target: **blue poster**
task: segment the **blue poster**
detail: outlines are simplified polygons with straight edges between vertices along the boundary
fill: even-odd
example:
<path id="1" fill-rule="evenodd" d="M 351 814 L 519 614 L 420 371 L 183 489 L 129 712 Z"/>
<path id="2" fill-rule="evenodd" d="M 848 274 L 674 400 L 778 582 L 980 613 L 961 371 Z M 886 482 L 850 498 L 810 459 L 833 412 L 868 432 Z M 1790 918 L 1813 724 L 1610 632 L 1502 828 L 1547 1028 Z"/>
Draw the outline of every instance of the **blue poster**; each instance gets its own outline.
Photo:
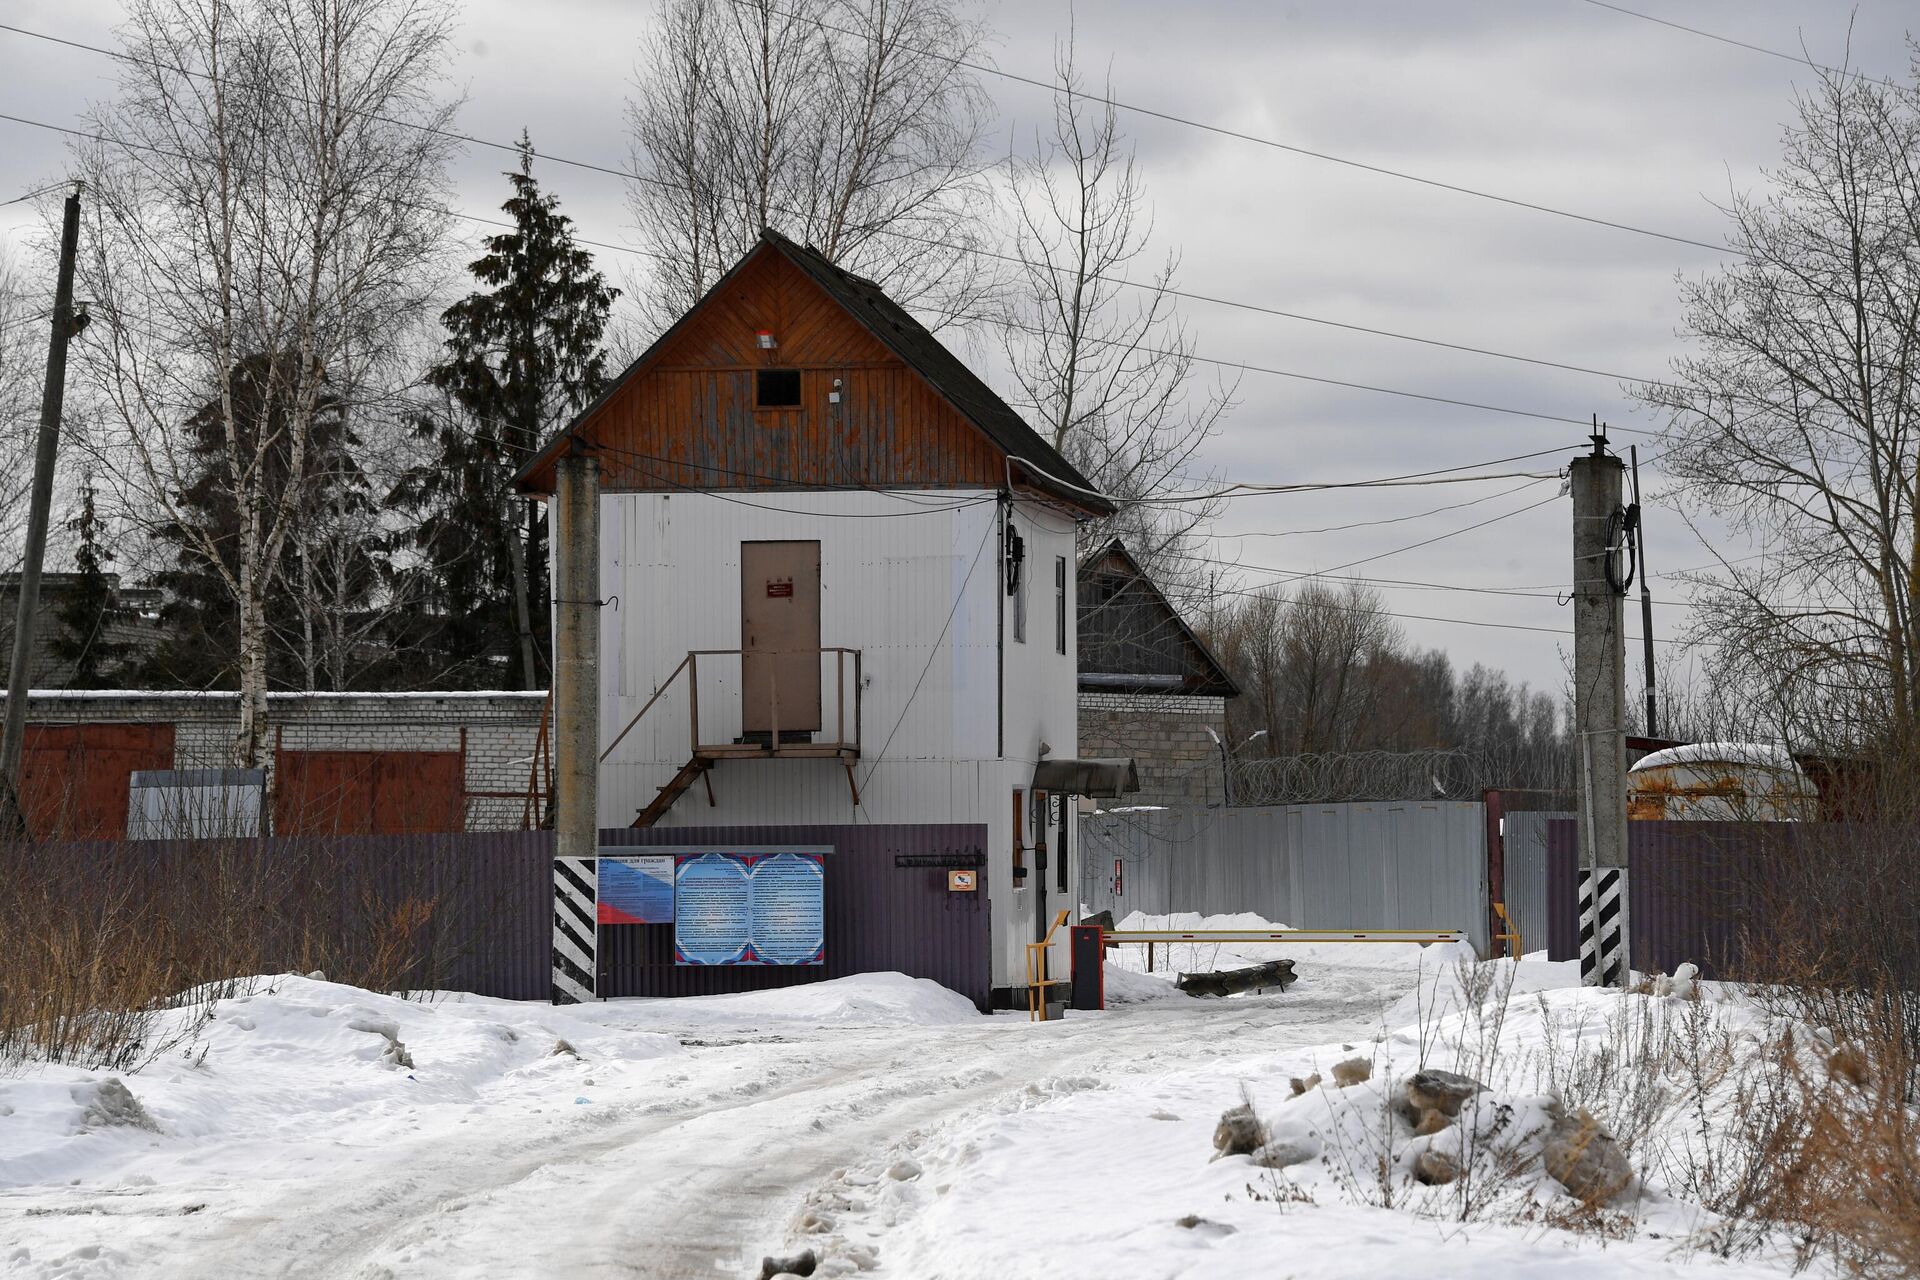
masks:
<path id="1" fill-rule="evenodd" d="M 750 872 L 738 854 L 710 853 L 678 857 L 675 874 L 675 964 L 727 964 L 750 963 Z"/>
<path id="2" fill-rule="evenodd" d="M 675 860 L 672 855 L 611 855 L 604 852 L 598 857 L 598 923 L 603 924 L 672 924 L 675 917 Z"/>
<path id="3" fill-rule="evenodd" d="M 753 865 L 751 904 L 752 950 L 760 963 L 779 965 L 816 965 L 824 963 L 823 865 L 821 855 L 784 852 L 762 858 Z"/>
<path id="4" fill-rule="evenodd" d="M 714 852 L 680 855 L 675 868 L 675 961 L 685 965 L 719 964 L 824 965 L 824 867 L 822 854 L 810 852 Z"/>

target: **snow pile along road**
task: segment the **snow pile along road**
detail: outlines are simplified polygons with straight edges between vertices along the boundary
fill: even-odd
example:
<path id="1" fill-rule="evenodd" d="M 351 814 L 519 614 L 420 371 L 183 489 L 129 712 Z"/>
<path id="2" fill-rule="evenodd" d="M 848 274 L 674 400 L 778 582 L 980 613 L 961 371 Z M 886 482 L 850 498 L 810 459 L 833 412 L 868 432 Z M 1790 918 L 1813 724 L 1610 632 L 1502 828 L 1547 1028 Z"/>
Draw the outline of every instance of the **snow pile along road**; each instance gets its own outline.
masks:
<path id="1" fill-rule="evenodd" d="M 1469 1277 L 1547 1274 L 1581 1277 L 1789 1275 L 1794 1267 L 1785 1249 L 1727 1263 L 1714 1256 L 1721 1220 L 1663 1187 L 1657 1174 L 1681 1177 L 1703 1134 L 1742 1123 L 1730 1091 L 1712 1093 L 1695 1109 L 1655 1064 L 1644 1079 L 1618 1058 L 1650 1048 L 1657 1063 L 1661 1037 L 1693 1035 L 1736 1047 L 1748 1041 L 1758 1013 L 1723 987 L 1698 1000 L 1578 989 L 1577 966 L 1533 962 L 1435 966 L 1430 955 L 1421 987 L 1390 1007 L 1405 1023 L 1387 1034 L 1221 1060 L 1204 1066 L 1027 1095 L 985 1114 L 910 1137 L 821 1187 L 811 1203 L 833 1226 L 801 1216 L 789 1241 L 879 1275 L 952 1279 L 1105 1274 L 1163 1277 Z M 1246 1001 L 1257 1010 L 1284 1005 L 1286 996 Z M 1236 1123 L 1253 1141 L 1229 1142 Z M 1225 1010 L 1241 1001 L 1191 1002 Z"/>
<path id="2" fill-rule="evenodd" d="M 76 1181 L 148 1186 L 164 1180 L 178 1161 L 201 1158 L 211 1149 L 267 1139 L 254 1173 L 272 1178 L 271 1154 L 293 1142 L 365 1126 L 419 1127 L 435 1117 L 456 1125 L 480 1101 L 503 1092 L 532 1096 L 575 1093 L 583 1054 L 593 1058 L 603 1075 L 683 1051 L 672 1037 L 618 1028 L 571 1010 L 545 1008 L 529 1019 L 527 1005 L 463 995 L 411 1001 L 308 977 L 281 975 L 236 983 L 243 993 L 212 1002 L 212 1017 L 196 1032 L 186 1029 L 206 1008 L 198 1001 L 163 1014 L 155 1031 L 157 1041 L 181 1040 L 184 1047 L 123 1078 L 52 1066 L 20 1079 L 0 1079 L 0 1188 Z M 126 1123 L 96 1105 L 102 1091 L 134 1098 L 149 1123 Z"/>

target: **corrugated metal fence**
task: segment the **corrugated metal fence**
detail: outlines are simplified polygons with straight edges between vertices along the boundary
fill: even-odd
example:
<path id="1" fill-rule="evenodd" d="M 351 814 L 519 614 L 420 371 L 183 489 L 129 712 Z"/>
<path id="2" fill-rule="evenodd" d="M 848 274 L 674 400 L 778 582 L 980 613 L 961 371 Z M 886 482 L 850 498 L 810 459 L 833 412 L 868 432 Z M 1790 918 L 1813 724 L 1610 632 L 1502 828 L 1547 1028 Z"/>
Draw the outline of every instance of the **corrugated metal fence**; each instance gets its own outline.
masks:
<path id="1" fill-rule="evenodd" d="M 552 835 L 549 831 L 173 841 L 92 841 L 0 849 L 0 875 L 45 875 L 47 867 L 98 886 L 102 910 L 117 901 L 133 902 L 195 932 L 229 929 L 235 945 L 207 952 L 248 957 L 272 971 L 330 963 L 356 975 L 383 973 L 382 954 L 407 956 L 392 985 L 454 989 L 513 999 L 545 999 L 550 994 L 552 939 Z M 673 965 L 672 926 L 609 926 L 602 930 L 601 963 L 608 995 L 675 995 L 754 990 L 890 969 L 938 981 L 987 1009 L 990 992 L 989 909 L 984 874 L 978 892 L 950 894 L 942 867 L 897 867 L 895 855 L 985 855 L 987 834 L 982 825 L 851 825 L 606 830 L 602 846 L 830 846 L 825 882 L 826 965 L 818 967 Z"/>
<path id="2" fill-rule="evenodd" d="M 10 875 L 56 868 L 67 883 L 90 881 L 101 910 L 130 902 L 193 934 L 225 929 L 233 940 L 224 953 L 251 957 L 273 970 L 330 962 L 358 972 L 383 973 L 394 968 L 383 956 L 411 957 L 390 975 L 395 986 L 447 988 L 515 999 L 544 998 L 550 991 L 552 833 L 509 832 L 211 840 L 95 841 L 15 847 L 7 851 Z M 236 975 L 208 972 L 203 981 Z"/>
<path id="3" fill-rule="evenodd" d="M 601 832 L 602 846 L 660 847 L 697 846 L 831 846 L 824 877 L 825 965 L 814 967 L 762 966 L 675 966 L 672 925 L 602 926 L 600 959 L 606 994 L 646 996 L 713 994 L 787 986 L 863 972 L 896 971 L 937 981 L 987 1009 L 990 991 L 989 911 L 984 873 L 976 892 L 948 892 L 945 868 L 895 865 L 896 856 L 986 855 L 987 831 L 985 825 L 816 825 L 617 829 Z"/>
<path id="4" fill-rule="evenodd" d="M 1687 821 L 1637 821 L 1629 823 L 1628 905 L 1631 964 L 1636 969 L 1669 973 L 1682 962 L 1696 963 L 1708 977 L 1740 969 L 1745 931 L 1766 924 L 1755 915 L 1761 887 L 1755 874 L 1787 846 L 1811 840 L 1841 838 L 1839 828 L 1829 825 Z M 1574 960 L 1578 954 L 1577 880 L 1579 851 L 1576 821 L 1556 818 L 1547 823 L 1550 885 L 1549 950 L 1553 960 Z"/>
<path id="5" fill-rule="evenodd" d="M 1460 928 L 1483 955 L 1488 945 L 1485 806 L 1473 801 L 1353 803 L 1272 807 L 1184 808 L 1097 815 L 1082 822 L 1083 901 L 1091 911 L 1112 910 L 1116 921 L 1135 909 L 1155 915 L 1173 911 L 1258 913 L 1268 919 L 1303 928 Z"/>

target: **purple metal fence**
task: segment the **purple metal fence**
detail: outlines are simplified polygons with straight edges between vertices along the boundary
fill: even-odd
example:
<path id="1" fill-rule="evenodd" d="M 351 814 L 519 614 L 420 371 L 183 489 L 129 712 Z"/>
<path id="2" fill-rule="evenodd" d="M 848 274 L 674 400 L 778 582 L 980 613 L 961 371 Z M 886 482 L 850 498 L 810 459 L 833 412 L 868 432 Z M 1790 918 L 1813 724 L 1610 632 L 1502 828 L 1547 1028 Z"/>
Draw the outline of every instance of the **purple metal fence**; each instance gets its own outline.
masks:
<path id="1" fill-rule="evenodd" d="M 94 879 L 105 903 L 124 895 L 194 929 L 230 929 L 269 966 L 285 970 L 313 954 L 316 945 L 356 963 L 405 930 L 417 962 L 403 978 L 408 983 L 516 999 L 545 999 L 550 992 L 552 835 L 544 831 L 350 836 L 311 836 L 237 840 L 98 841 L 14 847 L 9 857 L 23 860 L 19 869 L 57 867 L 64 877 Z M 203 980 L 236 976 L 205 973 Z"/>
<path id="2" fill-rule="evenodd" d="M 601 832 L 601 847 L 832 847 L 825 864 L 825 964 L 817 967 L 674 965 L 671 925 L 602 926 L 599 937 L 603 992 L 612 996 L 665 996 L 715 994 L 781 987 L 872 971 L 896 971 L 936 981 L 987 1009 L 991 982 L 986 876 L 976 892 L 949 893 L 945 868 L 895 866 L 896 855 L 985 854 L 988 836 L 984 825 L 811 825 L 614 829 Z"/>
<path id="3" fill-rule="evenodd" d="M 404 918 L 425 919 L 409 934 L 417 961 L 404 981 L 512 999 L 546 999 L 552 982 L 552 833 L 484 833 L 277 837 L 253 840 L 97 841 L 12 847 L 0 874 L 45 874 L 53 866 L 65 877 L 89 877 L 109 888 L 102 900 L 125 894 L 195 928 L 232 927 L 273 967 L 288 969 L 312 954 L 315 937 L 351 962 L 371 955 Z M 990 983 L 989 920 L 985 876 L 977 892 L 949 893 L 943 867 L 896 867 L 895 855 L 985 854 L 987 835 L 982 825 L 847 825 L 603 830 L 602 847 L 773 845 L 831 847 L 825 878 L 826 965 L 818 967 L 674 965 L 672 926 L 604 926 L 599 941 L 604 994 L 658 996 L 709 994 L 780 987 L 863 972 L 893 970 L 933 979 L 987 1008 Z"/>
<path id="4" fill-rule="evenodd" d="M 1832 828 L 1809 828 L 1801 824 L 1674 821 L 1629 822 L 1628 912 L 1632 967 L 1643 971 L 1668 973 L 1681 962 L 1696 963 L 1707 977 L 1738 970 L 1743 960 L 1742 943 L 1748 930 L 1765 925 L 1756 915 L 1760 887 L 1754 872 L 1787 847 L 1823 837 Z M 1574 960 L 1578 954 L 1577 884 L 1578 840 L 1576 821 L 1558 819 L 1548 822 L 1549 955 L 1554 960 Z"/>

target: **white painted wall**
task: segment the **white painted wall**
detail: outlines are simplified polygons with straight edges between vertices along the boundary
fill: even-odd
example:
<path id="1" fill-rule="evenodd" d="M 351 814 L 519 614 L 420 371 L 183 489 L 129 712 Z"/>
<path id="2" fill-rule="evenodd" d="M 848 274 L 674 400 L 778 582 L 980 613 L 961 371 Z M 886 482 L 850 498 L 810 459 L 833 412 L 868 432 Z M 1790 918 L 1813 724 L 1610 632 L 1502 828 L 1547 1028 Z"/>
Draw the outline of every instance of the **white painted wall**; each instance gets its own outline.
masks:
<path id="1" fill-rule="evenodd" d="M 601 498 L 601 594 L 617 596 L 620 605 L 602 610 L 600 724 L 604 751 L 691 650 L 740 647 L 740 542 L 814 538 L 821 542 L 822 644 L 862 650 L 861 758 L 854 768 L 862 799 L 856 808 L 842 765 L 830 760 L 725 761 L 713 770 L 714 805 L 699 784 L 678 801 L 659 826 L 765 823 L 985 823 L 996 986 L 1024 983 L 1025 943 L 1034 939 L 1038 893 L 1011 885 L 1012 790 L 1028 785 L 1042 740 L 1058 758 L 1077 754 L 1072 521 L 1037 504 L 1017 503 L 1013 516 L 1027 546 L 1029 626 L 1026 643 L 1001 642 L 1004 587 L 999 502 L 982 492 L 781 492 L 766 493 L 606 494 Z M 600 825 L 625 826 L 692 754 L 687 675 L 683 672 L 600 766 Z M 704 741 L 732 740 L 740 725 L 739 660 L 701 659 L 699 704 Z M 1068 557 L 1066 653 L 1055 642 L 1053 564 Z M 828 737 L 836 731 L 836 668 L 828 657 L 822 669 L 823 726 Z M 1048 910 L 1078 905 L 1051 891 Z M 1065 975 L 1065 938 L 1052 963 Z"/>

